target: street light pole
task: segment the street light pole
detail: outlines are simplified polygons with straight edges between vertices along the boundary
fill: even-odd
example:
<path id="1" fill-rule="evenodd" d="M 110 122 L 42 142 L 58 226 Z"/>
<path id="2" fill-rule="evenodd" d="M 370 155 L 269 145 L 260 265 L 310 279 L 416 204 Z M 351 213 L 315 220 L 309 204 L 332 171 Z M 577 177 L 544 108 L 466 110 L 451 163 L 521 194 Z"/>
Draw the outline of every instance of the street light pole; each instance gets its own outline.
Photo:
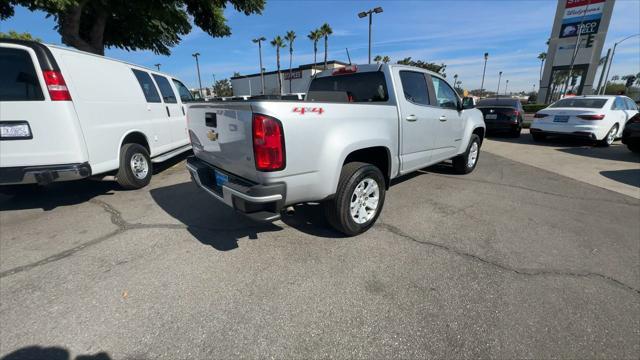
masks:
<path id="1" fill-rule="evenodd" d="M 615 43 L 614 44 L 613 50 L 611 54 L 611 58 L 609 59 L 609 63 L 605 78 L 605 79 L 601 93 L 604 94 L 604 93 L 606 89 L 608 80 L 609 72 L 610 71 L 613 60 L 613 59 L 617 45 L 628 39 L 638 36 L 640 36 L 640 33 L 632 35 L 631 35 Z"/>
<path id="2" fill-rule="evenodd" d="M 484 65 L 482 79 L 480 90 L 480 98 L 482 98 L 483 92 L 484 88 L 483 90 L 485 75 L 487 62 L 489 54 L 490 53 L 486 52 L 484 54 Z"/>
<path id="3" fill-rule="evenodd" d="M 160 71 L 160 68 L 161 64 L 159 63 L 153 65 L 156 66 L 158 71 Z"/>
<path id="4" fill-rule="evenodd" d="M 363 18 L 368 16 L 369 21 L 368 36 L 368 63 L 371 64 L 371 59 L 372 37 L 372 17 L 373 13 L 382 13 L 383 9 L 380 7 L 376 7 L 376 8 L 368 10 L 368 11 L 358 13 L 358 18 Z"/>
<path id="5" fill-rule="evenodd" d="M 266 38 L 264 37 L 260 37 L 252 40 L 253 42 L 258 44 L 259 48 L 259 54 L 260 70 L 262 95 L 266 94 L 265 93 L 264 76 L 264 70 L 262 60 L 261 46 L 261 42 L 266 40 Z"/>
<path id="6" fill-rule="evenodd" d="M 499 78 L 497 90 L 496 95 L 496 97 L 499 97 L 499 90 L 500 86 L 501 76 L 503 72 L 501 70 L 499 73 Z"/>
<path id="7" fill-rule="evenodd" d="M 509 95 L 507 93 L 507 91 L 509 82 L 508 78 L 506 81 L 505 90 L 505 96 Z"/>
<path id="8" fill-rule="evenodd" d="M 201 98 L 204 98 L 202 91 L 202 86 L 200 72 L 199 65 L 199 61 L 198 57 L 200 56 L 200 53 L 197 52 L 191 55 L 196 59 L 197 72 L 199 84 L 199 91 Z"/>

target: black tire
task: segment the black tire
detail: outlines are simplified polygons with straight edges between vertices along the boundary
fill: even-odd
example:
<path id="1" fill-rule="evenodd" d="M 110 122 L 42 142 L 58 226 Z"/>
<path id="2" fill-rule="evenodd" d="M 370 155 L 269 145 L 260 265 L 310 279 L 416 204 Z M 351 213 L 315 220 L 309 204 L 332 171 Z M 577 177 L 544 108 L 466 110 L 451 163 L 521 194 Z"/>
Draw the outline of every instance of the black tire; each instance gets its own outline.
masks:
<path id="1" fill-rule="evenodd" d="M 385 194 L 385 183 L 384 176 L 378 167 L 367 163 L 359 162 L 354 162 L 343 165 L 336 193 L 332 199 L 324 203 L 325 216 L 330 225 L 338 231 L 348 236 L 353 236 L 364 232 L 370 228 L 374 224 L 382 210 L 384 204 Z M 357 223 L 352 217 L 350 211 L 350 206 L 355 189 L 360 183 L 360 182 L 368 178 L 374 180 L 378 187 L 379 199 L 373 217 L 367 221 L 361 224 Z"/>
<path id="2" fill-rule="evenodd" d="M 534 141 L 537 142 L 541 142 L 545 140 L 546 140 L 546 135 L 542 133 L 538 133 L 532 132 L 531 135 Z"/>
<path id="3" fill-rule="evenodd" d="M 633 152 L 636 153 L 640 153 L 640 143 L 629 143 L 631 144 L 627 144 L 628 149 Z"/>
<path id="4" fill-rule="evenodd" d="M 465 152 L 457 156 L 452 159 L 453 167 L 456 173 L 461 174 L 467 174 L 472 172 L 475 168 L 479 159 L 480 153 L 480 139 L 478 135 L 472 133 L 469 143 Z M 475 160 L 472 165 L 469 165 L 469 158 L 472 147 L 474 143 L 477 144 L 477 155 Z"/>
<path id="5" fill-rule="evenodd" d="M 614 140 L 610 140 L 609 136 L 611 132 L 613 132 L 615 128 L 616 133 L 618 132 L 619 128 L 618 129 L 618 124 L 614 124 L 607 134 L 605 136 L 603 139 L 597 141 L 597 145 L 601 147 L 609 147 L 615 140 L 615 135 L 613 139 Z"/>
<path id="6" fill-rule="evenodd" d="M 132 143 L 125 144 L 121 147 L 120 158 L 120 166 L 116 177 L 118 184 L 125 189 L 129 190 L 142 188 L 149 184 L 152 176 L 152 163 L 148 152 L 146 148 L 138 144 Z M 140 173 L 137 177 L 131 165 L 132 158 L 137 155 L 141 155 L 147 163 L 147 170 L 143 177 L 138 177 L 144 174 Z"/>
<path id="7" fill-rule="evenodd" d="M 519 138 L 521 135 L 521 128 L 517 128 L 519 129 L 513 130 L 511 131 L 509 135 L 513 138 Z"/>

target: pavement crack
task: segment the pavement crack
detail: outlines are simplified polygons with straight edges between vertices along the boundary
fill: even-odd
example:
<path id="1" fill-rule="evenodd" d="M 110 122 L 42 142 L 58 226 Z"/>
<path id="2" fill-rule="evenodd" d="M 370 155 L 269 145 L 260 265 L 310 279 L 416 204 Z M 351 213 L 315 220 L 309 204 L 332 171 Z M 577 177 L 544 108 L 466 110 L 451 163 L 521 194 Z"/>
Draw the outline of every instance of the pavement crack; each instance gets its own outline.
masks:
<path id="1" fill-rule="evenodd" d="M 514 267 L 473 254 L 447 245 L 426 240 L 418 239 L 404 232 L 395 226 L 379 222 L 374 227 L 385 230 L 410 241 L 424 245 L 429 245 L 459 256 L 506 271 L 515 273 L 519 275 L 530 276 L 559 276 L 581 278 L 593 278 L 600 279 L 631 292 L 635 295 L 640 295 L 640 290 L 612 277 L 603 274 L 592 272 L 582 272 L 558 269 L 531 269 Z"/>

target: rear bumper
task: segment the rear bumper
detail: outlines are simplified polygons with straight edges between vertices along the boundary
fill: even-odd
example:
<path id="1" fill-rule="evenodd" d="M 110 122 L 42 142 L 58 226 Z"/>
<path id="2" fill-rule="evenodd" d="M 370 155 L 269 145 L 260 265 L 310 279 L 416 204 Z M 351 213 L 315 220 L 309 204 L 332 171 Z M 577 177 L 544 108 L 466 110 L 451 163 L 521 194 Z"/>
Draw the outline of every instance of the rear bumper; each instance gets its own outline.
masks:
<path id="1" fill-rule="evenodd" d="M 36 184 L 45 185 L 54 182 L 74 180 L 85 178 L 91 176 L 92 171 L 88 162 L 83 163 L 68 164 L 54 165 L 35 166 L 15 167 L 6 167 L 0 168 L 0 185 L 25 184 Z"/>
<path id="2" fill-rule="evenodd" d="M 600 124 L 595 125 L 593 124 L 573 124 L 535 121 L 530 125 L 530 131 L 552 135 L 556 135 L 578 137 L 595 140 L 600 140 L 605 138 L 611 127 L 611 124 L 608 127 Z"/>
<path id="3" fill-rule="evenodd" d="M 598 140 L 598 136 L 593 132 L 585 131 L 563 132 L 542 130 L 538 128 L 530 128 L 530 133 L 535 134 L 539 134 L 560 136 L 564 136 L 580 138 L 592 140 Z"/>
<path id="4" fill-rule="evenodd" d="M 280 210 L 284 207 L 286 191 L 286 187 L 284 183 L 279 183 L 267 185 L 255 184 L 214 167 L 207 163 L 191 155 L 187 160 L 187 167 L 194 182 L 211 196 L 220 201 L 251 218 L 260 221 L 273 221 L 280 218 Z M 221 186 L 216 185 L 214 170 L 215 170 L 228 176 L 229 181 L 225 184 Z"/>
<path id="5" fill-rule="evenodd" d="M 521 126 L 521 124 L 517 122 L 506 122 L 508 121 L 486 122 L 485 120 L 485 124 L 487 132 L 501 132 L 514 131 L 518 130 Z"/>

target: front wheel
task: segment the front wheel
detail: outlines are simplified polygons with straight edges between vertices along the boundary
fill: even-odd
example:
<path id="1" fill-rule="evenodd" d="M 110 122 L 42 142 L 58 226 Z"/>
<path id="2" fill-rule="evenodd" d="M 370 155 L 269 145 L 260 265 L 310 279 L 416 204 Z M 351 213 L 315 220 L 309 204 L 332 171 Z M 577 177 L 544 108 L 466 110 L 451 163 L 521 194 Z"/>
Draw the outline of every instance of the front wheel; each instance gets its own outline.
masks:
<path id="1" fill-rule="evenodd" d="M 385 182 L 384 177 L 379 168 L 368 163 L 354 162 L 343 165 L 335 197 L 325 203 L 325 215 L 330 225 L 343 234 L 353 236 L 365 232 L 375 223 L 383 207 L 385 196 Z"/>
<path id="2" fill-rule="evenodd" d="M 607 147 L 611 145 L 615 140 L 616 136 L 618 132 L 618 126 L 616 123 L 610 130 L 607 134 L 602 140 L 598 141 L 598 145 L 602 146 L 603 147 Z"/>
<path id="3" fill-rule="evenodd" d="M 462 154 L 457 156 L 452 159 L 453 167 L 456 173 L 461 174 L 466 174 L 470 173 L 475 169 L 480 153 L 480 139 L 478 135 L 472 133 L 469 144 L 466 151 Z"/>
<path id="4" fill-rule="evenodd" d="M 148 152 L 146 148 L 138 144 L 130 143 L 122 146 L 120 156 L 120 166 L 116 178 L 118 183 L 125 189 L 139 189 L 149 184 L 152 176 L 152 163 Z"/>

